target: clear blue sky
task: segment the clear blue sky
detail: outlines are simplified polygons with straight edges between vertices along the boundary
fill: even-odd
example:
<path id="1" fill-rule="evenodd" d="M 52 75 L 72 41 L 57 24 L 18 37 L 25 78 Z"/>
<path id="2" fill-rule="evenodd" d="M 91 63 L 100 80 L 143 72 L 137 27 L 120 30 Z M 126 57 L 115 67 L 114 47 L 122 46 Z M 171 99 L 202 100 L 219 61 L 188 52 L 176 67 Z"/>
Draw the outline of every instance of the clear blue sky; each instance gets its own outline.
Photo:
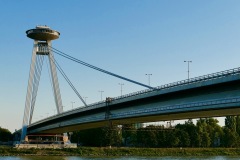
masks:
<path id="1" fill-rule="evenodd" d="M 233 68 L 240 66 L 240 0 L 169 0 L 87 0 L 55 1 L 43 0 L 39 1 L 21 0 L 0 0 L 0 70 L 1 76 L 0 91 L 0 126 L 12 130 L 21 128 L 23 116 L 33 41 L 26 37 L 25 31 L 39 25 L 47 25 L 61 33 L 60 38 L 52 43 L 54 47 L 88 63 L 146 84 L 149 82 L 145 73 L 151 73 L 151 86 L 157 86 L 187 78 L 187 65 L 183 60 L 192 60 L 190 67 L 190 77 L 193 77 Z M 120 80 L 76 64 L 60 57 L 56 56 L 63 69 L 82 96 L 87 97 L 87 103 L 92 103 L 100 100 L 99 90 L 103 90 L 103 97 L 114 97 L 120 95 L 120 83 L 124 83 L 123 94 L 141 90 L 145 88 Z M 36 120 L 54 114 L 55 107 L 46 64 L 45 62 L 41 79 L 33 120 Z M 59 75 L 60 87 L 65 111 L 72 108 L 72 101 L 74 107 L 83 105 L 61 76 Z"/>

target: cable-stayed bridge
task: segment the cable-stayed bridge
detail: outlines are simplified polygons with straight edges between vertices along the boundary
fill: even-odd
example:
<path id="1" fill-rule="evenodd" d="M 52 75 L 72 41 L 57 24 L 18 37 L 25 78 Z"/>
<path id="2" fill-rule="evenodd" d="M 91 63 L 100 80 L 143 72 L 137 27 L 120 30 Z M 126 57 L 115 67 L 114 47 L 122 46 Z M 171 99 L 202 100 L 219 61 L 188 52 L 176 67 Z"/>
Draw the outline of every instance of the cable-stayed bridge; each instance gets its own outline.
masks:
<path id="1" fill-rule="evenodd" d="M 23 140 L 27 134 L 52 133 L 50 134 L 64 133 L 77 130 L 106 126 L 111 126 L 112 124 L 119 125 L 129 123 L 139 123 L 159 121 L 170 120 L 177 120 L 190 118 L 213 117 L 239 114 L 240 98 L 240 68 L 238 68 L 206 75 L 156 87 L 152 87 L 105 70 L 89 64 L 60 51 L 52 47 L 51 40 L 57 39 L 60 33 L 45 26 L 37 26 L 36 29 L 31 29 L 26 32 L 28 37 L 34 39 L 34 44 L 32 56 L 25 107 L 21 139 Z M 57 54 L 67 59 L 101 72 L 144 87 L 149 89 L 117 97 L 109 97 L 105 100 L 94 104 L 87 105 L 82 97 L 55 59 L 53 54 Z M 49 60 L 55 102 L 58 114 L 36 122 L 32 124 L 32 119 L 41 73 L 43 62 L 43 57 L 47 56 Z M 84 106 L 64 113 L 62 103 L 57 74 L 57 69 L 64 78 L 82 102 Z"/>

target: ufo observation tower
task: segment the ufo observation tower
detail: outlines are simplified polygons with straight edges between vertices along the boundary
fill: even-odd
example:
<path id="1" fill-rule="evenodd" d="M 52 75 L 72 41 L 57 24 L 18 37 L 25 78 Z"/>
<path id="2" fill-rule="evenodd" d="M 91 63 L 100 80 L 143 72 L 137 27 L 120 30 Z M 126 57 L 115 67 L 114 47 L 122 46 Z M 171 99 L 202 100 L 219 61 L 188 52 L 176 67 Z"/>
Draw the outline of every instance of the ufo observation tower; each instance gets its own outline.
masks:
<path id="1" fill-rule="evenodd" d="M 42 69 L 43 63 L 44 58 L 47 57 L 50 65 L 51 75 L 52 84 L 54 93 L 54 97 L 57 111 L 58 114 L 63 112 L 63 109 L 61 96 L 59 86 L 54 57 L 54 55 L 51 49 L 52 45 L 51 41 L 59 38 L 60 34 L 58 31 L 54 30 L 47 26 L 36 26 L 36 28 L 35 29 L 31 29 L 26 31 L 27 37 L 28 37 L 34 40 L 31 63 L 27 90 L 24 113 L 22 129 L 21 140 L 24 140 L 27 132 L 27 126 L 32 123 L 32 119 L 36 98 Z"/>

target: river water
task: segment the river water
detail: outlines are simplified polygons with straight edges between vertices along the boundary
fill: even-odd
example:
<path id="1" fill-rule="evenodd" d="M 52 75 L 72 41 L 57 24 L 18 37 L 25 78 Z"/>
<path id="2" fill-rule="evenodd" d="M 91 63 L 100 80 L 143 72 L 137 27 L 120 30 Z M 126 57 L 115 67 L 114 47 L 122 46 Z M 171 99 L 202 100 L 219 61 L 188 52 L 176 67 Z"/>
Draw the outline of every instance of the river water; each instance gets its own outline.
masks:
<path id="1" fill-rule="evenodd" d="M 84 157 L 66 156 L 66 157 L 44 156 L 45 157 L 39 156 L 35 156 L 17 157 L 11 157 L 5 156 L 7 157 L 0 157 L 0 160 L 239 160 L 240 158 L 240 157 L 234 157 L 222 156 L 204 157 L 124 157 L 112 158 L 114 157 L 108 158 L 102 158 Z"/>

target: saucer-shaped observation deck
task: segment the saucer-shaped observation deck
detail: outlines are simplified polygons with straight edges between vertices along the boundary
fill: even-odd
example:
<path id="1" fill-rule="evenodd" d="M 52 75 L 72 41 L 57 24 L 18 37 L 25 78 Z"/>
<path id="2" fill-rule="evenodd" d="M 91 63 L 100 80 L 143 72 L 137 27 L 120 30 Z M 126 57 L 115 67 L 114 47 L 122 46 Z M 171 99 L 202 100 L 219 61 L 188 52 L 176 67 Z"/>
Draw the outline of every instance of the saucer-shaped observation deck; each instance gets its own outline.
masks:
<path id="1" fill-rule="evenodd" d="M 31 38 L 31 39 L 43 41 L 54 40 L 59 38 L 60 34 L 58 31 L 50 29 L 50 27 L 46 26 L 36 26 L 36 28 L 35 29 L 31 29 L 26 31 L 27 37 Z"/>

